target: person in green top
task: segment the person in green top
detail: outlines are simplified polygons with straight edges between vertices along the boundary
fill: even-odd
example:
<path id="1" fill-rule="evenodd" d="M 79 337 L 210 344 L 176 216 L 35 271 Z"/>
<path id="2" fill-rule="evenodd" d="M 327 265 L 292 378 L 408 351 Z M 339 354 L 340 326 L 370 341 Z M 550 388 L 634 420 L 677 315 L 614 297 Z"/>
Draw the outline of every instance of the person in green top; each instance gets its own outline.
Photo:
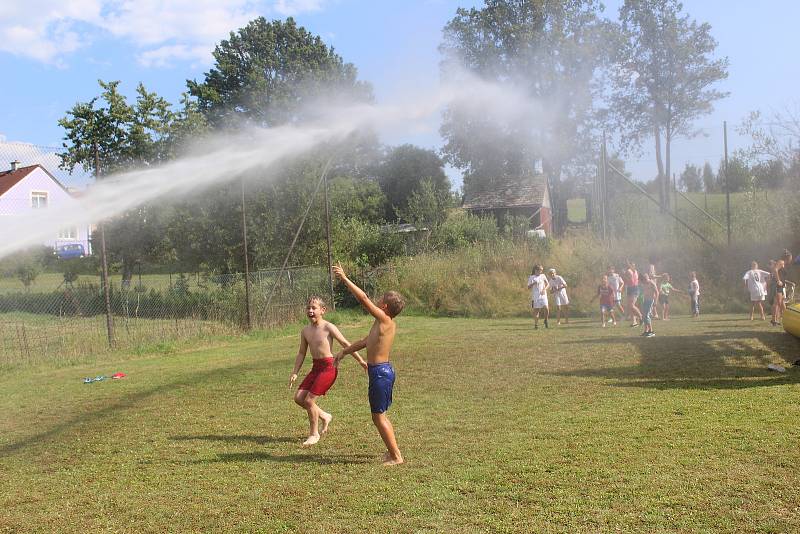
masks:
<path id="1" fill-rule="evenodd" d="M 672 291 L 681 292 L 671 285 L 671 278 L 668 273 L 664 273 L 661 277 L 662 281 L 659 288 L 659 303 L 662 307 L 662 316 L 663 320 L 669 320 L 669 295 Z"/>

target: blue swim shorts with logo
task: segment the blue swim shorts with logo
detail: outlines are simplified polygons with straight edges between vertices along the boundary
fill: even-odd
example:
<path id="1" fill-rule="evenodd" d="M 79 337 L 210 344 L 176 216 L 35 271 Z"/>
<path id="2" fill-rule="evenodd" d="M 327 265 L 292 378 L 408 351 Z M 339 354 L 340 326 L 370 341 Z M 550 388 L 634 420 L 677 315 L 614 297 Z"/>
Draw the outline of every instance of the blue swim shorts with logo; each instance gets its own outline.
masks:
<path id="1" fill-rule="evenodd" d="M 395 379 L 395 372 L 390 362 L 376 364 L 368 364 L 369 385 L 368 392 L 371 413 L 383 413 L 388 410 L 392 402 L 392 392 Z"/>

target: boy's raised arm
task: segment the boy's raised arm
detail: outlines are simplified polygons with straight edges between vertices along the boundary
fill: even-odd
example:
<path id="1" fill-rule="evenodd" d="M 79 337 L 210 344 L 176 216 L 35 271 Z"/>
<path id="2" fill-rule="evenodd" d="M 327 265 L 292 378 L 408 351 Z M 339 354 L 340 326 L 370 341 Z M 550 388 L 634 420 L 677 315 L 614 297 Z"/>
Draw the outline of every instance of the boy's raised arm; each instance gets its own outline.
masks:
<path id="1" fill-rule="evenodd" d="M 291 389 L 298 376 L 299 371 L 302 366 L 308 348 L 308 344 L 302 332 L 300 335 L 301 339 L 300 346 L 295 360 L 295 364 L 291 375 L 289 381 L 289 389 Z"/>
<path id="2" fill-rule="evenodd" d="M 336 277 L 346 285 L 348 289 L 365 309 L 375 318 L 382 322 L 391 321 L 391 319 L 387 314 L 371 301 L 364 291 L 361 289 L 348 278 L 340 265 L 331 267 Z"/>

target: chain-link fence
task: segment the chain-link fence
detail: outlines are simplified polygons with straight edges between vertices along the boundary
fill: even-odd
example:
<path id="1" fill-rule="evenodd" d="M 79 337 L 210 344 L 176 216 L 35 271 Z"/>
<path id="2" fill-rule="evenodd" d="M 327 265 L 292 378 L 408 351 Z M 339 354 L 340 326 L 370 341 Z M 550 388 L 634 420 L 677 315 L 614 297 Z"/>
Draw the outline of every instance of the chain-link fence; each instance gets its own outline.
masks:
<path id="1" fill-rule="evenodd" d="M 141 275 L 125 285 L 115 282 L 110 283 L 111 333 L 114 348 L 129 350 L 152 350 L 163 344 L 183 339 L 242 332 L 248 321 L 244 277 L 240 274 L 228 275 Z M 17 281 L 6 278 L 0 281 L 0 364 L 28 363 L 68 360 L 109 351 L 109 328 L 105 311 L 104 292 L 98 277 L 84 277 L 52 287 L 54 276 L 43 275 L 43 281 L 25 288 Z M 307 297 L 315 294 L 326 295 L 328 290 L 327 268 L 321 267 L 293 267 L 281 272 L 277 270 L 255 272 L 250 274 L 250 324 L 255 328 L 264 328 L 302 318 Z"/>

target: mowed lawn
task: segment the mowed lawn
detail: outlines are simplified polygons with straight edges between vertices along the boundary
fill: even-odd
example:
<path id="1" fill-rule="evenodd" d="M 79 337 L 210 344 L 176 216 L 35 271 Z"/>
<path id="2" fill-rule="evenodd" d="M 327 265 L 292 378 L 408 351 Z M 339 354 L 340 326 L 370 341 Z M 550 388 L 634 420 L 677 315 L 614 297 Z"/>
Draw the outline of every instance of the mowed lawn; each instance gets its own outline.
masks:
<path id="1" fill-rule="evenodd" d="M 0 531 L 251 532 L 578 532 L 623 531 L 788 532 L 800 530 L 800 369 L 788 365 L 800 356 L 800 343 L 781 331 L 737 316 L 723 315 L 655 323 L 656 338 L 644 339 L 628 326 L 601 329 L 593 320 L 534 332 L 528 319 L 492 320 L 401 317 L 393 360 L 399 375 L 390 416 L 408 464 L 388 469 L 379 464 L 383 448 L 368 414 L 365 374 L 349 359 L 323 407 L 335 415 L 330 432 L 313 449 L 300 447 L 308 426 L 304 413 L 292 403 L 287 381 L 297 347 L 297 334 L 257 335 L 222 346 L 169 355 L 69 368 L 16 370 L 0 378 Z M 82 376 L 127 372 L 126 380 L 83 385 Z M 339 325 L 352 340 L 366 333 L 369 321 Z M 770 362 L 788 366 L 784 375 L 766 370 Z"/>

